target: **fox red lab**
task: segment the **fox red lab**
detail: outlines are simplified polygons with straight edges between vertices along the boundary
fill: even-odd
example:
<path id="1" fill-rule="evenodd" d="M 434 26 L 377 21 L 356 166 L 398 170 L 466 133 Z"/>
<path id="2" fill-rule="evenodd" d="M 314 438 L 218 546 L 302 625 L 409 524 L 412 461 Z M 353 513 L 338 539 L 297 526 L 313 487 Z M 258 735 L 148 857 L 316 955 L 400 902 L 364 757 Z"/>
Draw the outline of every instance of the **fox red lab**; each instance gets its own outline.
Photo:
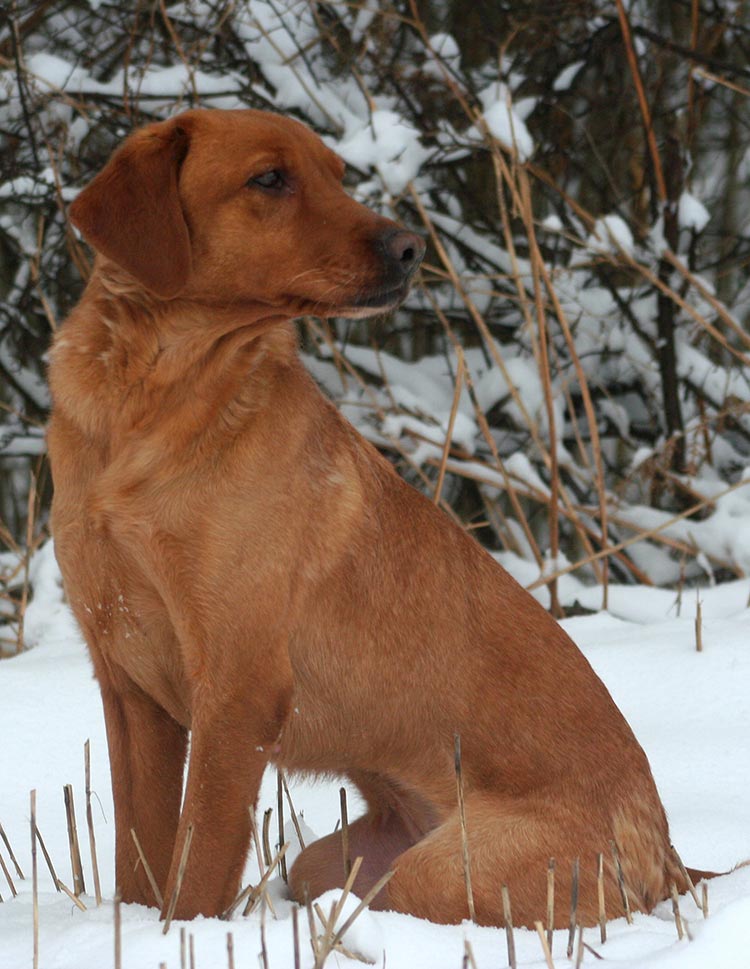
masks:
<path id="1" fill-rule="evenodd" d="M 569 898 L 571 865 L 580 859 L 579 921 L 596 922 L 596 858 L 604 852 L 610 913 L 619 897 L 610 845 L 618 846 L 632 909 L 648 910 L 683 881 L 675 865 L 665 816 L 645 755 L 603 684 L 562 629 L 472 538 L 402 480 L 321 394 L 297 357 L 292 319 L 303 314 L 362 317 L 389 310 L 402 299 L 425 251 L 421 238 L 353 201 L 342 189 L 343 162 L 303 125 L 269 113 L 196 110 L 135 132 L 70 207 L 70 218 L 98 254 L 85 294 L 57 335 L 49 373 L 55 405 L 48 435 L 55 485 L 53 528 L 67 595 L 90 649 L 104 704 L 115 803 L 117 884 L 124 902 L 156 903 L 130 834 L 135 830 L 165 900 L 171 897 L 188 825 L 194 836 L 175 916 L 220 915 L 236 897 L 251 835 L 250 816 L 269 759 L 289 771 L 337 773 L 363 793 L 368 811 L 349 828 L 350 855 L 365 859 L 353 889 L 361 896 L 391 867 L 396 873 L 373 904 L 441 922 L 458 922 L 468 915 L 454 769 L 454 736 L 460 735 L 472 888 L 478 922 L 502 925 L 501 885 L 508 885 L 517 924 L 545 918 L 547 860 L 556 858 L 558 898 Z M 292 895 L 313 897 L 345 880 L 339 832 L 306 847 L 289 874 Z M 191 747 L 184 802 L 180 809 L 189 732 Z M 567 902 L 557 906 L 556 924 L 567 922 Z"/>

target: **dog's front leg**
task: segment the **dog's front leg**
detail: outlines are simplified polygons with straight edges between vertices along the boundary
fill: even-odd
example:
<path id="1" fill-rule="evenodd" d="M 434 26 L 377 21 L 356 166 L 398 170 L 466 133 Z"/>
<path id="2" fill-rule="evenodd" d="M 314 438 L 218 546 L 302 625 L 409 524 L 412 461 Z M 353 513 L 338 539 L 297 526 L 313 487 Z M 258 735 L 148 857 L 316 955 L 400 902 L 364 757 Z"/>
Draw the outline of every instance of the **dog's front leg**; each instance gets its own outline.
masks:
<path id="1" fill-rule="evenodd" d="M 158 903 L 139 858 L 131 832 L 135 832 L 158 885 L 163 891 L 169 870 L 178 825 L 184 768 L 187 746 L 187 731 L 123 674 L 110 676 L 108 671 L 100 669 L 99 676 L 107 732 L 115 813 L 116 843 L 116 888 L 123 901 L 151 905 Z"/>
<path id="2" fill-rule="evenodd" d="M 188 828 L 192 827 L 192 840 L 174 917 L 187 920 L 197 915 L 216 916 L 225 912 L 237 895 L 251 836 L 250 808 L 255 806 L 264 770 L 274 747 L 278 743 L 291 703 L 291 672 L 272 656 L 267 656 L 265 665 L 256 672 L 245 668 L 228 673 L 214 670 L 196 690 L 193 701 L 192 737 L 186 792 L 161 917 L 166 915 L 175 886 Z"/>

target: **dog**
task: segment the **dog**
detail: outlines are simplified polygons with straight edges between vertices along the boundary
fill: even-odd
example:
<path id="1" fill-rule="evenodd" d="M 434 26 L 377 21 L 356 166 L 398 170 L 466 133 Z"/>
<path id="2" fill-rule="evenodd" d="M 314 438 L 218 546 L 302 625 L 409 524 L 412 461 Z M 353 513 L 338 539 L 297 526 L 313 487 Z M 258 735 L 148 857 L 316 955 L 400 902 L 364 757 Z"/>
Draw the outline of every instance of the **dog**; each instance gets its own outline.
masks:
<path id="1" fill-rule="evenodd" d="M 363 897 L 389 869 L 395 872 L 372 905 L 444 923 L 503 924 L 502 885 L 508 885 L 515 924 L 530 926 L 545 917 L 548 861 L 556 859 L 557 898 L 570 898 L 573 865 L 579 864 L 577 921 L 597 923 L 597 856 L 603 855 L 609 914 L 621 913 L 621 875 L 633 910 L 647 911 L 685 881 L 671 848 L 668 824 L 645 754 L 603 684 L 565 632 L 467 533 L 403 480 L 322 395 L 298 358 L 293 320 L 305 314 L 368 318 L 400 303 L 425 253 L 424 240 L 356 202 L 342 190 L 343 162 L 300 122 L 260 111 L 193 110 L 134 132 L 71 205 L 70 219 L 97 253 L 84 296 L 56 335 L 49 372 L 54 405 L 47 438 L 55 488 L 51 526 L 66 593 L 89 648 L 102 695 L 115 803 L 117 888 L 124 902 L 158 903 L 130 835 L 136 833 L 167 907 L 188 833 L 192 840 L 174 917 L 220 916 L 236 898 L 252 832 L 250 811 L 269 761 L 291 772 L 341 775 L 361 791 L 368 810 L 348 828 L 349 856 L 364 859 L 352 889 Z M 345 882 L 340 830 L 302 850 L 288 877 L 292 899 L 313 898 Z M 465 827 L 458 807 L 455 737 L 460 737 Z M 555 909 L 554 926 L 568 924 L 567 901 Z"/>

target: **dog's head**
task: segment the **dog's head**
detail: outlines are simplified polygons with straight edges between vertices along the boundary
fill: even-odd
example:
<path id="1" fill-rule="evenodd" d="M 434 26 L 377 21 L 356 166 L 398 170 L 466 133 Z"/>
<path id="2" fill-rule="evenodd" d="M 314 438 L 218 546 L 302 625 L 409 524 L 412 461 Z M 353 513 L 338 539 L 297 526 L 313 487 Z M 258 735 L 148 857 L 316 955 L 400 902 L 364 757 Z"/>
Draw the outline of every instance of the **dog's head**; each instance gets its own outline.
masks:
<path id="1" fill-rule="evenodd" d="M 345 164 L 300 122 L 265 112 L 195 110 L 144 128 L 129 137 L 70 207 L 70 218 L 93 248 L 124 270 L 153 295 L 161 299 L 182 298 L 225 305 L 253 303 L 287 315 L 368 316 L 395 306 L 404 296 L 425 252 L 424 240 L 354 201 L 341 186 Z"/>

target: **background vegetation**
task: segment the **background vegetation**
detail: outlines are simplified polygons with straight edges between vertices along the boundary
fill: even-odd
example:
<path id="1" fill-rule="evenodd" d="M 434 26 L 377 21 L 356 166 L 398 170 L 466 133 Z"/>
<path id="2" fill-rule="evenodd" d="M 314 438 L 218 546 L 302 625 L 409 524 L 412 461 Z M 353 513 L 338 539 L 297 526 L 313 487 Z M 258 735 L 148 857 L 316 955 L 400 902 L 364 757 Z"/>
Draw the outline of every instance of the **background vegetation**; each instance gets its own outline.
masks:
<path id="1" fill-rule="evenodd" d="M 0 32 L 0 538 L 13 555 L 5 556 L 6 612 L 20 603 L 25 549 L 42 536 L 51 491 L 44 463 L 43 427 L 49 403 L 43 374 L 49 338 L 81 294 L 92 258 L 66 221 L 65 206 L 132 128 L 192 106 L 257 107 L 292 113 L 321 132 L 350 162 L 350 186 L 361 199 L 424 232 L 431 242 L 426 263 L 407 305 L 377 324 L 302 322 L 305 358 L 324 387 L 413 483 L 425 490 L 490 546 L 526 560 L 551 590 L 551 605 L 559 612 L 554 575 L 569 568 L 586 581 L 677 583 L 746 574 L 750 567 L 750 499 L 743 488 L 750 451 L 750 227 L 748 223 L 750 32 L 747 3 L 722 0 L 507 0 L 312 3 L 307 0 L 141 0 L 134 4 L 88 0 L 43 0 L 6 6 Z"/>

